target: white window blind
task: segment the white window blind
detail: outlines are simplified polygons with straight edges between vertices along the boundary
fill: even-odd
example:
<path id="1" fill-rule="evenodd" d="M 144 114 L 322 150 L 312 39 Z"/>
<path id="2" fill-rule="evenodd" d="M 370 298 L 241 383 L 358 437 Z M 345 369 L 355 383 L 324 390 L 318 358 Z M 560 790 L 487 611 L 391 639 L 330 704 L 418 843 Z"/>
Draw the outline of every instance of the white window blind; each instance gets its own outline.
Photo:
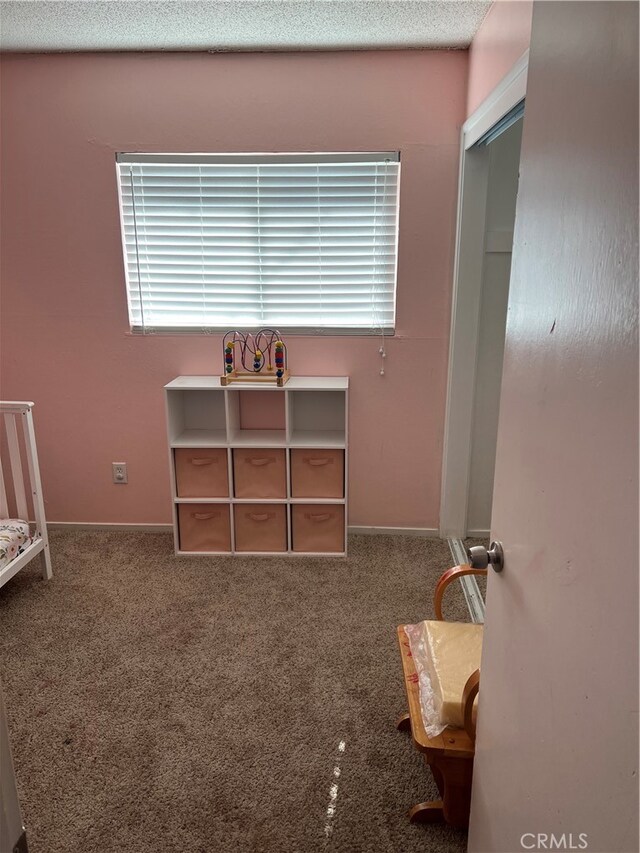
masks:
<path id="1" fill-rule="evenodd" d="M 321 333 L 376 333 L 393 331 L 395 320 L 399 170 L 399 153 L 369 154 L 247 155 L 173 155 L 117 154 L 119 195 L 130 323 L 133 331 L 207 331 L 234 328 L 275 327 L 281 330 Z"/>

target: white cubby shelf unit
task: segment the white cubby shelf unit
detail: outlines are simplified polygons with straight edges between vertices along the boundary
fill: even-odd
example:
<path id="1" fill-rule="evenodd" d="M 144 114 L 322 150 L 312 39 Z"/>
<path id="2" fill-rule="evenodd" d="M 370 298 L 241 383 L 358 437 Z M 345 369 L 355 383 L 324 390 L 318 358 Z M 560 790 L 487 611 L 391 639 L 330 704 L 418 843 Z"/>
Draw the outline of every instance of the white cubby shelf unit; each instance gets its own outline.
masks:
<path id="1" fill-rule="evenodd" d="M 347 556 L 348 460 L 348 377 L 291 377 L 284 387 L 246 382 L 222 386 L 218 376 L 179 376 L 165 386 L 175 553 L 182 556 L 244 555 Z"/>

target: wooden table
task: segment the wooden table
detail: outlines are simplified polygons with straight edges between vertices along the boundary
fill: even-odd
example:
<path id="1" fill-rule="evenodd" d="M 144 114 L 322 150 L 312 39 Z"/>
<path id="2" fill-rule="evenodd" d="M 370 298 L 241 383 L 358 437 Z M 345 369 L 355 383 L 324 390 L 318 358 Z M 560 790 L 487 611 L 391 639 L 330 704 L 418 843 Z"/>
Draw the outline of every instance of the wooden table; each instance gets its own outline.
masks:
<path id="1" fill-rule="evenodd" d="M 425 730 L 421 712 L 418 677 L 412 658 L 409 641 L 405 632 L 405 625 L 397 628 L 409 712 L 398 720 L 397 727 L 401 730 L 410 730 L 416 748 L 423 753 L 432 773 L 442 800 L 418 803 L 409 812 L 409 819 L 413 822 L 431 823 L 443 821 L 455 827 L 467 828 L 469 820 L 471 786 L 475 748 L 473 742 L 465 730 L 448 727 L 438 737 L 430 738 Z"/>

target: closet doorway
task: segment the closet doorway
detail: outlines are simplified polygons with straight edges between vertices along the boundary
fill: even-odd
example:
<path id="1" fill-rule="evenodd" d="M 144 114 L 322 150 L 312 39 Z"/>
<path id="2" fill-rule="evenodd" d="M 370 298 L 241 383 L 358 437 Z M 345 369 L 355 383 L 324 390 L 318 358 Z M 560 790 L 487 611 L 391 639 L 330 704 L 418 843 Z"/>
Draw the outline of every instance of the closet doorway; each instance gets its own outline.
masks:
<path id="1" fill-rule="evenodd" d="M 509 75 L 465 124 L 462 131 L 457 231 L 442 480 L 440 536 L 458 541 L 468 537 L 488 538 L 491 530 L 491 513 L 505 333 L 508 311 L 508 296 L 525 102 L 528 54 L 525 54 Z"/>
<path id="2" fill-rule="evenodd" d="M 485 241 L 478 325 L 477 348 L 471 431 L 466 531 L 469 537 L 488 537 L 490 532 L 500 395 L 512 252 L 523 118 L 519 119 L 489 143 L 489 174 L 485 223 Z"/>

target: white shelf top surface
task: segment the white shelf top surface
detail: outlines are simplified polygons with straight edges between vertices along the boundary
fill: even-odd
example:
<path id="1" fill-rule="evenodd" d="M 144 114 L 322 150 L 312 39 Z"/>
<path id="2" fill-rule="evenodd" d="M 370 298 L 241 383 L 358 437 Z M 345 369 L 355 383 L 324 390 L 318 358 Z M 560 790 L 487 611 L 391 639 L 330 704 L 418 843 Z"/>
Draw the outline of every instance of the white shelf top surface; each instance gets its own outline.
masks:
<path id="1" fill-rule="evenodd" d="M 227 504 L 284 504 L 288 503 L 287 497 L 279 498 L 239 498 L 226 496 L 224 497 L 178 497 L 174 498 L 174 503 L 179 504 L 218 504 L 222 503 Z M 340 499 L 336 499 L 331 503 L 340 503 Z"/>
<path id="2" fill-rule="evenodd" d="M 334 448 L 336 449 L 345 448 L 346 443 L 344 430 L 297 430 L 293 429 L 289 443 L 289 446 L 293 448 L 307 448 L 311 449 Z"/>
<path id="3" fill-rule="evenodd" d="M 241 447 L 257 448 L 262 447 L 266 448 L 281 447 L 286 447 L 286 434 L 285 430 L 241 429 L 234 431 L 231 436 L 229 444 L 232 446 Z"/>
<path id="4" fill-rule="evenodd" d="M 192 448 L 215 447 L 227 447 L 226 430 L 185 429 L 179 435 L 171 441 L 171 446 L 175 448 Z"/>
<path id="5" fill-rule="evenodd" d="M 349 385 L 349 377 L 341 376 L 324 377 L 318 376 L 305 377 L 301 376 L 294 376 L 281 388 L 276 385 L 265 382 L 236 382 L 226 386 L 221 385 L 219 376 L 206 376 L 178 376 L 164 387 L 168 390 L 190 390 L 275 391 L 291 390 L 295 391 L 314 390 L 347 390 Z"/>
<path id="6" fill-rule="evenodd" d="M 293 504 L 314 505 L 318 504 L 335 505 L 342 505 L 346 503 L 346 498 L 325 498 L 317 497 L 263 498 L 259 497 L 247 498 L 241 498 L 226 496 L 222 497 L 174 497 L 174 504 L 236 504 L 240 505 L 245 504 L 285 504 L 289 503 Z"/>
<path id="7" fill-rule="evenodd" d="M 294 430 L 287 443 L 285 430 L 235 430 L 228 441 L 225 430 L 186 429 L 170 440 L 170 447 L 175 448 L 204 448 L 211 447 L 282 448 L 287 447 L 301 449 L 346 449 L 346 439 L 344 430 Z"/>

